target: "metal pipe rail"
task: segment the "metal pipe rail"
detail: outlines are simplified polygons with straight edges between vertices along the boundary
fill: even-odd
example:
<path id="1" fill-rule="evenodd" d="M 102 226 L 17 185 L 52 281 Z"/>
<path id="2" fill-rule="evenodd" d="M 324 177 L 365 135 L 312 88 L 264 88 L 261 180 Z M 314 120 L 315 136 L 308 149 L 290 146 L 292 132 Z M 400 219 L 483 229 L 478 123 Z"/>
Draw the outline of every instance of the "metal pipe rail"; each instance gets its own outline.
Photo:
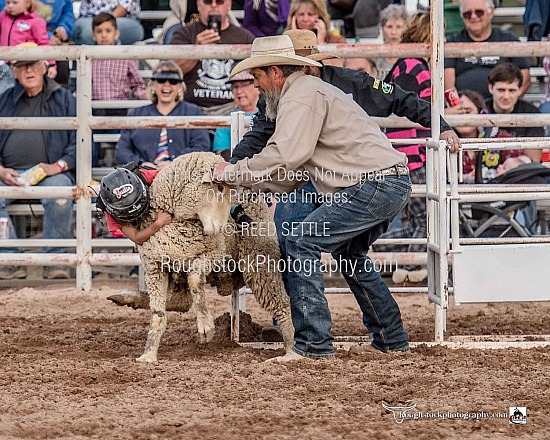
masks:
<path id="1" fill-rule="evenodd" d="M 177 46 L 120 46 L 106 47 L 84 46 L 42 47 L 38 48 L 0 47 L 0 59 L 13 59 L 30 60 L 48 58 L 77 60 L 79 68 L 77 73 L 78 107 L 78 114 L 76 118 L 38 118 L 4 119 L 0 120 L 0 129 L 26 128 L 24 129 L 78 129 L 78 155 L 79 171 L 77 187 L 84 187 L 91 180 L 86 165 L 89 165 L 89 147 L 91 128 L 140 128 L 147 127 L 156 128 L 160 126 L 187 128 L 206 128 L 204 120 L 197 123 L 181 118 L 152 118 L 140 119 L 139 124 L 129 118 L 104 118 L 91 116 L 91 109 L 94 104 L 91 100 L 91 59 L 178 59 L 223 58 L 242 59 L 249 55 L 250 45 L 213 45 L 209 47 L 188 45 L 184 48 Z M 377 44 L 373 45 L 327 45 L 320 48 L 329 52 L 334 51 L 341 56 L 370 56 L 429 55 L 432 49 L 431 45 L 398 45 L 390 47 Z M 445 47 L 446 56 L 467 55 L 492 54 L 512 55 L 514 50 L 524 56 L 528 53 L 545 54 L 548 46 L 539 43 L 514 43 L 510 46 L 501 46 L 473 43 L 471 44 L 450 44 Z M 475 118 L 467 121 L 475 125 L 487 124 L 505 126 L 503 121 L 498 118 L 509 118 L 511 126 L 518 125 L 526 126 L 533 121 L 533 115 L 529 115 L 529 121 L 522 121 L 519 125 L 513 121 L 518 115 L 470 115 L 466 116 L 450 115 L 448 119 L 456 118 L 454 122 L 465 125 L 461 118 Z M 84 197 L 79 197 L 80 208 L 77 221 L 78 227 L 83 226 L 88 229 L 86 217 L 90 217 L 89 201 Z M 73 189 L 62 188 L 48 188 L 48 197 L 72 197 L 67 193 Z M 214 127 L 229 126 L 229 117 L 209 117 Z M 45 197 L 40 188 L 32 188 L 29 193 L 9 194 L 18 198 L 28 198 L 32 191 L 37 198 Z M 402 126 L 404 119 L 394 118 L 382 118 L 382 125 L 391 126 Z M 91 250 L 92 240 L 76 241 L 82 245 L 81 257 Z M 88 280 L 79 280 L 79 285 L 88 285 Z M 433 123 L 439 123 L 436 110 Z M 544 121 L 538 120 L 534 124 L 545 125 Z M 442 108 L 442 96 L 438 98 Z M 521 51 L 516 50 L 521 44 Z M 479 120 L 487 117 L 485 122 Z"/>
<path id="2" fill-rule="evenodd" d="M 240 60 L 250 56 L 251 45 L 245 45 L 224 44 L 222 45 L 139 45 L 117 46 L 51 46 L 29 47 L 6 46 L 0 47 L 0 59 L 5 60 L 17 59 L 27 61 L 43 59 L 71 60 L 92 59 L 159 59 L 163 60 L 178 59 L 231 59 Z M 444 47 L 444 57 L 452 58 L 492 56 L 519 57 L 542 57 L 548 54 L 548 42 L 499 42 L 499 44 L 489 43 L 447 43 Z M 432 57 L 432 44 L 407 44 L 385 45 L 377 43 L 375 44 L 340 44 L 320 45 L 318 50 L 345 58 L 366 57 L 370 58 L 385 57 Z"/>
<path id="3" fill-rule="evenodd" d="M 231 126 L 231 120 L 230 116 L 203 116 L 199 117 L 195 116 L 166 116 L 134 117 L 130 116 L 118 117 L 101 117 L 93 116 L 89 118 L 89 127 L 92 129 L 111 129 L 115 128 L 130 129 L 144 129 L 149 128 L 153 129 L 165 127 L 168 128 L 194 129 L 226 128 Z"/>
<path id="4" fill-rule="evenodd" d="M 124 109 L 137 108 L 152 104 L 152 101 L 148 100 L 92 100 L 92 109 Z"/>
<path id="5" fill-rule="evenodd" d="M 62 247 L 75 248 L 77 245 L 77 239 L 31 239 L 6 239 L 0 240 L 0 248 L 7 247 L 41 248 L 42 247 Z M 123 238 L 96 238 L 91 240 L 91 246 L 97 248 L 134 248 L 135 244 L 131 240 Z"/>

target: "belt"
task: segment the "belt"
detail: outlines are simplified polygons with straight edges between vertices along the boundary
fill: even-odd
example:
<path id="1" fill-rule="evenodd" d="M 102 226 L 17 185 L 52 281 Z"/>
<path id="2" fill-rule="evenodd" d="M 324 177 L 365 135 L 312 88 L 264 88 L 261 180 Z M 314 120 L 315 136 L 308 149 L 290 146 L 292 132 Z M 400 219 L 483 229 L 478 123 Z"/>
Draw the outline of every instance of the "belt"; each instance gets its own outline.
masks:
<path id="1" fill-rule="evenodd" d="M 399 164 L 393 166 L 382 170 L 377 171 L 373 173 L 376 176 L 392 176 L 407 175 L 409 174 L 409 170 L 407 166 Z"/>

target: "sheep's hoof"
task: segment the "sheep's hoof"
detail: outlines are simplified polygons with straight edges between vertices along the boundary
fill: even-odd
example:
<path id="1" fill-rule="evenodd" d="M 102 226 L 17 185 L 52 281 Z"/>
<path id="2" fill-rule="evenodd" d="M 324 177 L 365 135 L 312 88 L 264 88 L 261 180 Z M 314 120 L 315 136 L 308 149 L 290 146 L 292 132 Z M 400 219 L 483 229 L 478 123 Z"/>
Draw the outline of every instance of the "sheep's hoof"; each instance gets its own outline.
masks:
<path id="1" fill-rule="evenodd" d="M 197 326 L 199 337 L 199 341 L 203 344 L 208 343 L 212 341 L 215 334 L 215 327 L 214 320 L 212 316 L 208 316 L 201 319 L 200 316 L 197 320 Z"/>
<path id="2" fill-rule="evenodd" d="M 135 309 L 144 308 L 148 308 L 149 304 L 149 299 L 147 294 L 140 292 L 136 290 L 129 290 L 121 293 L 108 296 L 107 299 L 111 301 L 120 306 L 126 305 Z"/>
<path id="3" fill-rule="evenodd" d="M 280 329 L 274 326 L 269 326 L 271 327 L 263 327 L 261 333 L 261 340 L 264 342 L 284 342 L 284 339 L 283 334 Z"/>
<path id="4" fill-rule="evenodd" d="M 210 342 L 212 341 L 215 334 L 215 329 L 214 327 L 206 329 L 206 328 L 202 330 L 199 330 L 199 341 L 201 344 L 205 344 Z"/>
<path id="5" fill-rule="evenodd" d="M 156 356 L 150 353 L 144 353 L 143 355 L 138 358 L 136 358 L 136 361 L 142 363 L 156 364 L 158 363 L 157 358 Z"/>

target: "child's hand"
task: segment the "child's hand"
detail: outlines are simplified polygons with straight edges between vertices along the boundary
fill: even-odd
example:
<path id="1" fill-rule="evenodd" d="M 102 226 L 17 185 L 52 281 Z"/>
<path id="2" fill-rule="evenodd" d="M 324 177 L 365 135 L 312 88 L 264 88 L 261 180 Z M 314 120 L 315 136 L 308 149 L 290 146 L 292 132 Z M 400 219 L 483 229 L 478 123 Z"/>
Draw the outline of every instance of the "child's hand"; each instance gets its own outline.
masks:
<path id="1" fill-rule="evenodd" d="M 162 210 L 160 210 L 155 221 L 160 227 L 170 224 L 172 221 L 172 215 Z"/>

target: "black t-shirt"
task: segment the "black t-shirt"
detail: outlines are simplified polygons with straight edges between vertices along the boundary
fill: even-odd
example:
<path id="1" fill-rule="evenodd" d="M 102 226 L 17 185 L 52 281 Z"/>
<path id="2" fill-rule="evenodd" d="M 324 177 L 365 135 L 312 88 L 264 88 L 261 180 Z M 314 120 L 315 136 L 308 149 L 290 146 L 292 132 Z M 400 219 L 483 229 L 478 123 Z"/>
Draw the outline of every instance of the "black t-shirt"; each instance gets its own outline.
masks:
<path id="1" fill-rule="evenodd" d="M 234 102 L 230 86 L 227 82 L 231 71 L 236 63 L 233 59 L 201 59 L 191 71 L 184 75 L 184 80 L 187 87 L 184 99 L 202 107 L 210 107 Z M 195 44 L 197 35 L 208 28 L 200 21 L 179 28 L 175 31 L 170 44 Z M 251 44 L 254 39 L 253 35 L 245 29 L 231 25 L 226 29 L 221 31 L 219 44 Z"/>
<path id="2" fill-rule="evenodd" d="M 528 69 L 530 66 L 530 58 L 511 58 L 496 56 L 485 56 L 481 57 L 451 58 L 446 58 L 444 64 L 445 68 L 455 68 L 455 86 L 458 90 L 469 89 L 479 92 L 485 99 L 489 99 L 491 96 L 488 91 L 488 76 L 495 65 L 505 62 L 509 62 L 514 64 L 521 69 Z M 490 37 L 482 42 L 510 42 L 519 41 L 519 39 L 514 33 L 497 28 L 493 28 Z M 461 32 L 447 36 L 447 43 L 471 43 L 475 42 L 468 36 L 467 32 L 464 28 Z"/>
<path id="3" fill-rule="evenodd" d="M 501 127 L 501 131 L 502 129 L 511 135 L 511 137 L 545 137 L 545 131 L 543 127 Z M 540 113 L 538 109 L 533 105 L 527 102 L 519 99 L 511 113 Z M 497 112 L 494 111 L 493 99 L 486 102 L 488 111 L 493 114 Z"/>
<path id="4" fill-rule="evenodd" d="M 21 169 L 26 169 L 35 165 L 41 162 L 49 163 L 47 151 L 47 132 L 40 130 L 12 130 L 7 139 L 4 147 L 2 153 L 3 166 L 8 168 Z M 31 97 L 23 95 L 16 105 L 16 115 L 22 117 L 26 117 L 47 116 L 44 106 L 44 93 L 42 92 L 35 96 Z"/>

